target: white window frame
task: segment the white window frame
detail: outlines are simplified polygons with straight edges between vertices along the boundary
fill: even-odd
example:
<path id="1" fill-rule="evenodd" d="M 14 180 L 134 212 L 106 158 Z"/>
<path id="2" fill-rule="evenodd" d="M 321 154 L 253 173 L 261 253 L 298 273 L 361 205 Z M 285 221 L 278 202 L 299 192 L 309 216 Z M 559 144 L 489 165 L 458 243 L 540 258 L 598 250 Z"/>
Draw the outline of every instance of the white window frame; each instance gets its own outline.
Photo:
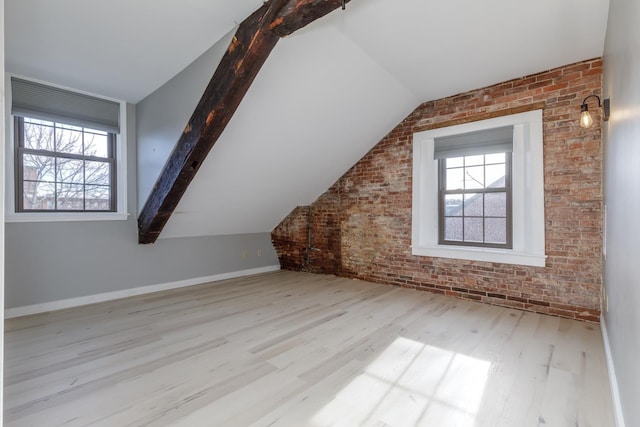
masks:
<path id="1" fill-rule="evenodd" d="M 415 133 L 413 139 L 412 255 L 545 267 L 545 250 L 544 203 L 543 134 L 542 117 L 542 109 Z M 485 130 L 505 126 L 513 126 L 514 130 L 512 162 L 512 203 L 513 249 L 442 245 L 438 244 L 438 164 L 434 157 L 434 142 L 435 138 Z"/>
<path id="2" fill-rule="evenodd" d="M 5 153 L 7 161 L 5 166 L 5 222 L 47 222 L 80 221 L 123 220 L 127 220 L 129 215 L 127 211 L 127 128 L 127 118 L 126 102 L 55 84 L 8 73 L 5 76 L 5 121 L 6 125 L 5 142 Z M 15 77 L 78 93 L 105 99 L 120 103 L 120 133 L 116 135 L 116 170 L 117 212 L 92 212 L 88 211 L 76 212 L 16 212 L 15 189 L 15 123 L 11 114 L 11 77 Z"/>

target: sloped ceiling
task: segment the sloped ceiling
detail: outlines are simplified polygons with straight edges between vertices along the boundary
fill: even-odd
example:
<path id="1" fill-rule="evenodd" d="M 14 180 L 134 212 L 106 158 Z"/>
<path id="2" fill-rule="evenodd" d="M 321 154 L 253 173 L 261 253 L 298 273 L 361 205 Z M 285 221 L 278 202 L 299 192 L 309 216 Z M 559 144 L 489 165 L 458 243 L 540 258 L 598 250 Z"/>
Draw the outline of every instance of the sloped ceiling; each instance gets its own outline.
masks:
<path id="1" fill-rule="evenodd" d="M 29 77 L 136 103 L 155 90 L 193 61 L 235 26 L 263 4 L 261 0 L 67 0 L 5 0 L 5 63 L 7 71 Z"/>
<path id="2" fill-rule="evenodd" d="M 276 46 L 229 125 L 203 165 L 164 230 L 160 238 L 271 231 L 295 206 L 311 203 L 421 102 L 447 96 L 566 64 L 602 55 L 608 10 L 608 0 L 541 0 L 533 2 L 455 0 L 444 2 L 421 0 L 352 0 L 345 11 L 338 10 L 285 39 Z M 262 3 L 251 1 L 169 1 L 26 0 L 6 0 L 6 70 L 136 103 L 187 65 Z M 69 9 L 77 28 L 58 24 L 68 18 L 59 9 Z M 22 24 L 42 20 L 44 27 Z M 104 23 L 111 17 L 116 21 L 114 28 Z"/>

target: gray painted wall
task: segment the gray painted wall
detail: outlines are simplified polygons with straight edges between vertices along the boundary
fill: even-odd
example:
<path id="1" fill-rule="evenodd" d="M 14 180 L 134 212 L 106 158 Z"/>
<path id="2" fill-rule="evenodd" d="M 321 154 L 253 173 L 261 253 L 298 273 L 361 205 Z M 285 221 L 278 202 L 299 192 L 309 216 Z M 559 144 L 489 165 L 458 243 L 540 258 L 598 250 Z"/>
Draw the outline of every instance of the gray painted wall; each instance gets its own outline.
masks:
<path id="1" fill-rule="evenodd" d="M 138 211 L 141 210 L 153 186 L 172 150 L 178 140 L 227 48 L 236 29 L 226 35 L 191 64 L 157 90 L 141 101 L 137 105 L 138 130 L 137 134 L 139 159 L 138 164 Z"/>
<path id="2" fill-rule="evenodd" d="M 135 125 L 128 128 L 128 204 L 131 215 L 127 221 L 58 222 L 54 223 L 6 223 L 5 257 L 5 299 L 7 308 L 19 307 L 53 301 L 220 274 L 248 269 L 277 265 L 278 261 L 270 240 L 270 233 L 186 238 L 164 239 L 153 245 L 137 245 L 136 180 L 136 162 Z M 136 124 L 135 106 L 128 106 L 127 123 Z M 256 256 L 260 248 L 263 255 Z M 244 251 L 248 252 L 246 258 L 242 256 Z"/>
<path id="3" fill-rule="evenodd" d="M 640 309 L 640 223 L 638 214 L 640 210 L 640 25 L 640 3 L 636 0 L 611 0 L 604 55 L 604 97 L 611 99 L 612 115 L 604 135 L 605 147 L 605 203 L 607 207 L 606 234 L 606 256 L 604 266 L 604 278 L 608 309 L 605 298 L 604 316 L 617 378 L 626 426 L 640 426 L 640 406 L 638 402 L 640 391 Z"/>

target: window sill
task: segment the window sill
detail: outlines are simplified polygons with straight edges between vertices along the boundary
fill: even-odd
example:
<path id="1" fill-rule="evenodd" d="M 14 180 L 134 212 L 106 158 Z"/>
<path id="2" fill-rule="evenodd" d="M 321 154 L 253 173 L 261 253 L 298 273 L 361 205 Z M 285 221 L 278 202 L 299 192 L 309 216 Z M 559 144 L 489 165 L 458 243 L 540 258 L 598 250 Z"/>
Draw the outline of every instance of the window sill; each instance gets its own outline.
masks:
<path id="1" fill-rule="evenodd" d="M 501 249 L 473 248 L 437 245 L 433 247 L 412 247 L 412 255 L 434 257 L 489 262 L 521 265 L 541 267 L 545 267 L 546 255 L 523 252 L 517 252 L 513 250 Z"/>
<path id="2" fill-rule="evenodd" d="M 109 212 L 82 213 L 62 212 L 39 212 L 37 213 L 7 213 L 5 216 L 5 222 L 8 223 L 33 222 L 67 222 L 90 221 L 110 221 L 127 220 L 129 216 L 129 213 Z"/>

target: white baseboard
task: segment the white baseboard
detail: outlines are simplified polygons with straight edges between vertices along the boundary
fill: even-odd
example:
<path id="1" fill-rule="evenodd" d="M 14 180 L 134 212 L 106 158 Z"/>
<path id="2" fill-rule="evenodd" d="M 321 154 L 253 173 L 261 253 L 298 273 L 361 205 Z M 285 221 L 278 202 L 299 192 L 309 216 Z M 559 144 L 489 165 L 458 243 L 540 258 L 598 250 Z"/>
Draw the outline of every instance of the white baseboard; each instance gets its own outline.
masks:
<path id="1" fill-rule="evenodd" d="M 212 282 L 269 272 L 280 270 L 280 265 L 274 265 L 263 267 L 238 271 L 203 277 L 194 278 L 178 281 L 133 288 L 117 291 L 98 294 L 25 306 L 5 309 L 5 319 L 12 318 L 58 310 L 102 302 L 134 296 L 179 288 Z"/>
<path id="2" fill-rule="evenodd" d="M 613 409 L 615 421 L 617 427 L 625 427 L 624 415 L 622 409 L 614 363 L 613 362 L 607 329 L 606 326 L 604 316 L 601 316 L 601 320 L 600 322 L 604 345 L 607 365 L 608 370 L 608 374 L 611 391 Z"/>

